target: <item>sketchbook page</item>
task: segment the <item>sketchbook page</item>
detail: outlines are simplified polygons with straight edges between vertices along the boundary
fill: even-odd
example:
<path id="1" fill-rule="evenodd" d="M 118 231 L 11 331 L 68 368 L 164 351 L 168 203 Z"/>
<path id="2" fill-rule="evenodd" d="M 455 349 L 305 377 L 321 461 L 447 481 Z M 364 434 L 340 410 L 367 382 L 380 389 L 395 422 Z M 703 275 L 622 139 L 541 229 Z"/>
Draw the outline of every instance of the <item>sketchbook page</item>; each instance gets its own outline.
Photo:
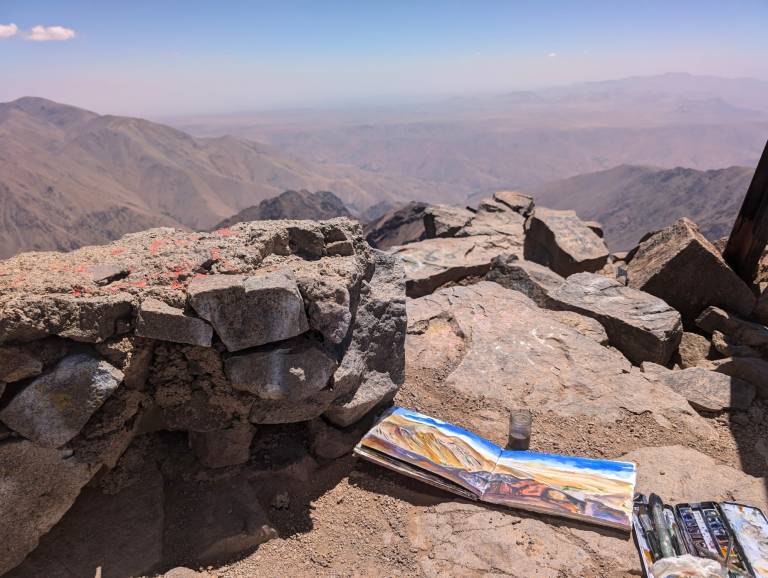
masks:
<path id="1" fill-rule="evenodd" d="M 503 451 L 481 499 L 487 502 L 546 514 L 557 515 L 617 528 L 629 531 L 631 526 L 634 489 L 636 478 L 636 466 L 632 463 L 520 451 Z"/>
<path id="2" fill-rule="evenodd" d="M 365 435 L 359 445 L 380 452 L 398 460 L 438 475 L 463 487 L 480 496 L 485 488 L 501 452 L 501 448 L 484 439 L 456 426 L 403 408 L 395 407 Z"/>

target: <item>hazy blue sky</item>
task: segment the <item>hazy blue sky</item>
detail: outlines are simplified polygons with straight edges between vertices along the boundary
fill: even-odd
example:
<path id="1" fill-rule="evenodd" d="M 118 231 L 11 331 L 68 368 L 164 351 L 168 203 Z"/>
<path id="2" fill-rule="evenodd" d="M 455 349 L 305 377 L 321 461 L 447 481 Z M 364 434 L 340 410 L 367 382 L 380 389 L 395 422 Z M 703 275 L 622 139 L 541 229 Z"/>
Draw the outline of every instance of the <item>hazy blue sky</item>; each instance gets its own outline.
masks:
<path id="1" fill-rule="evenodd" d="M 42 96 L 106 112 L 146 115 L 243 110 L 330 102 L 354 98 L 497 92 L 513 89 L 672 71 L 768 79 L 768 0 L 714 2 L 705 0 L 564 1 L 560 2 L 372 0 L 342 1 L 232 1 L 156 0 L 152 1 L 0 0 L 0 102 L 24 95 Z"/>

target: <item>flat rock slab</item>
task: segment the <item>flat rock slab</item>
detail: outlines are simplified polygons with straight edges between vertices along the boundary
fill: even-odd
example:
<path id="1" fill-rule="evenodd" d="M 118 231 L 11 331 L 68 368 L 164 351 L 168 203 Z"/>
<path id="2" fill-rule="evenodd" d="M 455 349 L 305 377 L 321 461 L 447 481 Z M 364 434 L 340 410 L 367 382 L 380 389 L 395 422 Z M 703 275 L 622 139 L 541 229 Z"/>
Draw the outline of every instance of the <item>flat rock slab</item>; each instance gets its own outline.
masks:
<path id="1" fill-rule="evenodd" d="M 749 288 L 725 262 L 718 251 L 700 232 L 697 226 L 690 219 L 682 218 L 670 226 L 654 234 L 639 245 L 627 268 L 629 286 L 652 294 L 664 300 L 681 314 L 685 326 L 689 328 L 695 327 L 695 320 L 708 305 L 717 306 L 746 317 L 752 310 L 755 303 L 755 297 Z"/>
<path id="2" fill-rule="evenodd" d="M 401 259 L 405 269 L 406 279 L 406 292 L 409 297 L 419 297 L 430 293 L 446 283 L 459 281 L 467 277 L 482 276 L 488 272 L 493 258 L 504 253 L 522 254 L 522 244 L 513 237 L 502 235 L 482 235 L 472 237 L 430 239 L 390 249 L 391 253 Z"/>
<path id="3" fill-rule="evenodd" d="M 72 458 L 68 458 L 58 450 L 41 447 L 26 440 L 14 440 L 0 443 L 0 502 L 3 506 L 0 510 L 0 575 L 21 563 L 27 554 L 38 545 L 38 540 L 56 524 L 72 505 L 79 493 L 95 472 L 93 468 Z"/>
<path id="4" fill-rule="evenodd" d="M 159 340 L 210 347 L 213 334 L 213 328 L 203 320 L 185 313 L 183 309 L 173 307 L 157 299 L 148 298 L 141 303 L 135 332 L 139 336 Z"/>
<path id="5" fill-rule="evenodd" d="M 686 398 L 695 409 L 708 412 L 720 412 L 727 409 L 746 410 L 755 398 L 756 390 L 752 384 L 735 377 L 700 367 L 694 367 L 686 369 L 672 371 L 662 370 L 654 374 L 658 381 Z"/>
<path id="6" fill-rule="evenodd" d="M 593 526 L 502 508 L 498 509 L 449 499 L 435 506 L 413 510 L 409 515 L 407 537 L 417 552 L 417 560 L 421 570 L 427 577 L 450 576 L 501 576 L 549 578 L 576 577 L 639 576 L 641 572 L 639 558 L 632 539 L 629 535 L 602 530 Z M 682 446 L 665 446 L 640 449 L 614 458 L 635 462 L 638 466 L 638 491 L 645 493 L 655 492 L 671 503 L 711 500 L 738 500 L 765 508 L 768 501 L 763 481 L 716 462 L 707 456 Z"/>
<path id="7" fill-rule="evenodd" d="M 76 436 L 91 417 L 117 388 L 123 380 L 123 373 L 105 361 L 86 354 L 75 354 L 61 360 L 52 371 L 36 378 L 11 400 L 0 413 L 0 420 L 13 430 L 41 446 L 53 448 L 62 446 Z"/>
<path id="8" fill-rule="evenodd" d="M 638 365 L 645 360 L 665 365 L 677 349 L 682 335 L 681 315 L 662 300 L 647 293 L 627 287 L 617 281 L 594 273 L 578 273 L 568 277 L 564 283 L 549 294 L 553 308 L 568 310 L 597 319 L 605 328 L 611 344 L 622 352 L 629 360 Z"/>
<path id="9" fill-rule="evenodd" d="M 252 393 L 263 399 L 280 400 L 300 400 L 313 395 L 327 386 L 337 366 L 337 362 L 325 352 L 318 342 L 300 337 L 276 345 L 263 347 L 256 351 L 230 357 L 225 360 L 225 371 L 235 389 Z"/>
<path id="10" fill-rule="evenodd" d="M 519 259 L 517 255 L 511 254 L 504 254 L 493 259 L 490 271 L 486 274 L 486 279 L 498 283 L 506 288 L 522 292 L 541 307 L 548 308 L 553 304 L 549 295 L 565 283 L 565 279 L 550 269 L 535 262 Z"/>
<path id="11" fill-rule="evenodd" d="M 191 305 L 200 316 L 210 322 L 229 351 L 236 351 L 290 338 L 307 331 L 309 327 L 302 298 L 292 274 L 287 272 L 275 272 L 248 276 L 238 275 L 207 276 L 193 280 L 187 288 Z"/>
<path id="12" fill-rule="evenodd" d="M 495 406 L 536 410 L 545 409 L 563 416 L 584 416 L 602 423 L 614 423 L 630 412 L 637 415 L 646 412 L 662 426 L 698 437 L 708 438 L 712 432 L 706 421 L 695 413 L 683 397 L 654 382 L 632 367 L 628 360 L 616 351 L 602 346 L 592 338 L 561 322 L 550 312 L 540 308 L 523 294 L 490 282 L 481 282 L 471 286 L 444 288 L 429 296 L 408 302 L 409 333 L 406 341 L 407 371 L 414 379 L 439 380 L 438 388 L 447 397 L 453 395 L 486 400 Z"/>
<path id="13" fill-rule="evenodd" d="M 542 208 L 537 208 L 531 218 L 525 240 L 525 258 L 548 267 L 560 275 L 565 277 L 578 272 L 597 272 L 606 264 L 609 252 L 602 239 L 579 218 L 574 211 L 560 211 Z"/>

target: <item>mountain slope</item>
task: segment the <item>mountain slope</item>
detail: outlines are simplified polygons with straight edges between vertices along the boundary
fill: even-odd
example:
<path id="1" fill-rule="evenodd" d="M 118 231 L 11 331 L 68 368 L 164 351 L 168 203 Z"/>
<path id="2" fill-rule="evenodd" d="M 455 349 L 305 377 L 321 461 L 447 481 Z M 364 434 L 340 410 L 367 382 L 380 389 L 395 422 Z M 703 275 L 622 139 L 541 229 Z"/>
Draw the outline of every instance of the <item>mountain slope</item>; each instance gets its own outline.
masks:
<path id="1" fill-rule="evenodd" d="M 246 207 L 290 189 L 334 190 L 351 206 L 363 208 L 383 199 L 404 200 L 404 195 L 418 194 L 418 183 L 402 186 L 383 176 L 351 168 L 347 170 L 313 165 L 262 144 L 230 137 L 196 139 L 174 128 L 140 119 L 98 114 L 43 99 L 26 97 L 0 106 L 0 258 L 25 250 L 68 250 L 84 244 L 103 243 L 127 232 L 162 225 L 205 229 Z"/>
<path id="2" fill-rule="evenodd" d="M 215 228 L 223 228 L 242 222 L 260 220 L 297 219 L 323 220 L 338 217 L 345 217 L 354 218 L 341 200 L 330 191 L 320 191 L 313 193 L 306 190 L 300 191 L 287 191 L 275 197 L 261 201 L 258 205 L 246 208 L 231 217 L 220 222 Z"/>
<path id="3" fill-rule="evenodd" d="M 735 166 L 723 169 L 702 171 L 686 168 L 663 169 L 641 166 L 622 165 L 609 170 L 585 174 L 554 182 L 532 189 L 537 204 L 554 208 L 573 209 L 584 219 L 599 221 L 603 224 L 607 241 L 612 250 L 626 250 L 632 248 L 644 233 L 662 228 L 682 216 L 687 216 L 697 223 L 708 238 L 715 240 L 729 234 L 755 169 Z"/>

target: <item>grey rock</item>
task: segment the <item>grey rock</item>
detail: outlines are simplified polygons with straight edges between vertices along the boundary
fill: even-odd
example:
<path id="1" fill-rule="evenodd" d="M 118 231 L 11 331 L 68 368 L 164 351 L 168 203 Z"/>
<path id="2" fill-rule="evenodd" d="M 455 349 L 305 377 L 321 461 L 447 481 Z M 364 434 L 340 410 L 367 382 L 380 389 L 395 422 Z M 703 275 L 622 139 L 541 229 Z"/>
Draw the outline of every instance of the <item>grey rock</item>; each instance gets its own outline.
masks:
<path id="1" fill-rule="evenodd" d="M 424 230 L 428 239 L 442 237 L 453 237 L 470 222 L 474 215 L 474 213 L 466 209 L 445 205 L 429 205 L 424 209 L 423 214 Z"/>
<path id="2" fill-rule="evenodd" d="M 201 319 L 185 314 L 182 309 L 172 307 L 157 299 L 150 298 L 142 301 L 136 326 L 136 335 L 153 339 L 210 347 L 213 333 L 212 327 Z"/>
<path id="3" fill-rule="evenodd" d="M 526 217 L 530 216 L 533 212 L 534 208 L 534 201 L 532 197 L 516 191 L 498 191 L 493 194 L 493 199 L 498 202 L 504 204 L 512 210 Z"/>
<path id="4" fill-rule="evenodd" d="M 334 400 L 336 393 L 330 389 L 320 391 L 310 397 L 300 400 L 268 400 L 258 399 L 253 403 L 249 416 L 249 421 L 256 424 L 277 424 L 303 422 L 319 417 L 328 409 Z"/>
<path id="5" fill-rule="evenodd" d="M 731 343 L 748 346 L 768 353 L 768 327 L 761 324 L 744 320 L 717 307 L 709 306 L 696 318 L 696 324 L 705 331 L 711 334 L 717 331 L 726 336 Z"/>
<path id="6" fill-rule="evenodd" d="M 524 240 L 526 219 L 521 214 L 511 210 L 505 205 L 488 198 L 480 204 L 477 210 L 468 223 L 456 233 L 457 237 L 484 235 L 509 235 L 515 244 L 522 245 Z"/>
<path id="7" fill-rule="evenodd" d="M 282 343 L 263 347 L 256 351 L 230 357 L 225 360 L 225 369 L 234 389 L 251 393 L 263 399 L 278 400 L 300 400 L 313 395 L 327 386 L 337 366 L 336 361 L 326 353 L 317 341 L 302 337 L 298 337 Z"/>
<path id="8" fill-rule="evenodd" d="M 365 239 L 373 247 L 383 250 L 421 240 L 425 238 L 424 213 L 427 205 L 419 202 L 411 202 L 404 206 L 388 212 L 365 226 Z"/>
<path id="9" fill-rule="evenodd" d="M 43 362 L 22 349 L 18 347 L 6 347 L 0 346 L 0 382 L 14 382 L 38 375 L 42 372 L 43 366 Z"/>
<path id="10" fill-rule="evenodd" d="M 249 423 L 238 422 L 228 429 L 208 432 L 190 432 L 190 443 L 198 459 L 205 467 L 218 468 L 242 464 L 248 462 L 250 455 L 250 448 L 256 429 Z"/>
<path id="11" fill-rule="evenodd" d="M 541 307 L 548 307 L 552 304 L 549 295 L 564 283 L 565 279 L 550 269 L 534 262 L 520 259 L 515 254 L 506 254 L 495 257 L 492 261 L 491 269 L 486 275 L 486 279 L 500 284 L 504 287 L 521 292 L 529 297 Z"/>
<path id="12" fill-rule="evenodd" d="M 376 404 L 390 398 L 403 382 L 405 365 L 404 344 L 407 324 L 403 268 L 398 260 L 382 252 L 375 255 L 375 269 L 370 279 L 363 282 L 360 291 L 360 300 L 349 346 L 334 376 L 335 404 L 329 411 L 335 412 L 337 419 L 328 418 L 338 424 L 348 424 L 360 417 Z"/>
<path id="13" fill-rule="evenodd" d="M 329 421 L 339 426 L 346 427 L 356 422 L 375 407 L 389 402 L 393 399 L 399 388 L 399 384 L 395 383 L 388 374 L 372 371 L 365 374 L 359 387 L 351 397 L 345 397 L 335 401 L 323 414 Z"/>
<path id="14" fill-rule="evenodd" d="M 41 295 L 31 294 L 20 294 L 9 299 L 0 305 L 0 343 L 11 341 L 31 341 L 51 335 L 57 335 L 77 341 L 95 343 L 103 341 L 116 333 L 118 321 L 129 319 L 133 311 L 133 298 L 129 294 L 120 293 L 113 295 L 85 296 L 70 294 Z"/>
<path id="15" fill-rule="evenodd" d="M 401 259 L 404 265 L 407 282 L 406 287 L 407 295 L 414 298 L 429 294 L 441 286 L 451 282 L 456 282 L 469 277 L 482 277 L 490 270 L 492 258 L 505 253 L 522 254 L 522 244 L 518 239 L 507 235 L 481 235 L 472 237 L 428 239 L 420 242 L 392 248 L 391 253 Z"/>
<path id="16" fill-rule="evenodd" d="M 660 372 L 655 375 L 659 382 L 670 388 L 687 399 L 694 409 L 710 412 L 718 412 L 728 409 L 745 410 L 750 406 L 755 396 L 755 387 L 749 383 L 734 377 L 699 367 L 693 367 L 684 370 Z"/>
<path id="17" fill-rule="evenodd" d="M 764 398 L 768 398 L 768 362 L 763 359 L 752 357 L 732 357 L 718 360 L 712 362 L 714 370 L 747 382 L 755 386 L 758 396 Z"/>
<path id="18" fill-rule="evenodd" d="M 370 428 L 371 424 L 364 420 L 348 428 L 340 428 L 332 426 L 322 418 L 318 418 L 309 422 L 309 428 L 312 438 L 311 451 L 319 458 L 329 460 L 337 459 L 352 452 L 354 447 Z"/>
<path id="19" fill-rule="evenodd" d="M 239 275 L 227 275 L 207 276 L 193 280 L 187 287 L 191 305 L 200 316 L 210 322 L 229 351 L 235 351 L 285 339 L 304 333 L 309 328 L 302 299 L 292 274 L 285 272 L 275 272 L 249 276 Z"/>
<path id="20" fill-rule="evenodd" d="M 636 364 L 646 361 L 662 364 L 666 364 L 677 349 L 682 333 L 682 326 L 679 314 L 663 301 L 649 294 L 627 287 L 616 281 L 594 273 L 578 273 L 568 277 L 564 283 L 550 294 L 554 308 L 573 311 L 596 319 L 604 326 L 611 344 L 622 352 L 631 361 Z"/>
<path id="21" fill-rule="evenodd" d="M 27 554 L 36 547 L 40 538 L 52 528 L 72 505 L 83 487 L 95 473 L 96 469 L 73 458 L 68 458 L 59 450 L 41 447 L 27 440 L 11 440 L 0 443 L 0 574 L 4 574 L 22 562 Z"/>
<path id="22" fill-rule="evenodd" d="M 754 307 L 755 297 L 743 281 L 730 269 L 714 246 L 704 238 L 694 223 L 684 217 L 671 226 L 656 233 L 639 245 L 636 253 L 629 263 L 627 271 L 630 286 L 650 293 L 662 299 L 679 312 L 687 329 L 694 327 L 696 319 L 707 306 L 717 306 L 744 316 L 748 315 Z"/>
<path id="23" fill-rule="evenodd" d="M 537 208 L 530 220 L 529 227 L 525 237 L 525 245 L 524 254 L 526 259 L 546 266 L 564 277 L 579 272 L 597 272 L 606 264 L 609 253 L 602 239 L 595 234 L 573 211 L 559 211 L 541 208 Z"/>
<path id="24" fill-rule="evenodd" d="M 122 372 L 105 361 L 87 354 L 78 354 L 65 357 L 52 371 L 38 377 L 17 394 L 0 413 L 0 419 L 10 428 L 43 447 L 60 447 L 77 435 L 90 418 L 119 386 L 123 378 Z"/>

